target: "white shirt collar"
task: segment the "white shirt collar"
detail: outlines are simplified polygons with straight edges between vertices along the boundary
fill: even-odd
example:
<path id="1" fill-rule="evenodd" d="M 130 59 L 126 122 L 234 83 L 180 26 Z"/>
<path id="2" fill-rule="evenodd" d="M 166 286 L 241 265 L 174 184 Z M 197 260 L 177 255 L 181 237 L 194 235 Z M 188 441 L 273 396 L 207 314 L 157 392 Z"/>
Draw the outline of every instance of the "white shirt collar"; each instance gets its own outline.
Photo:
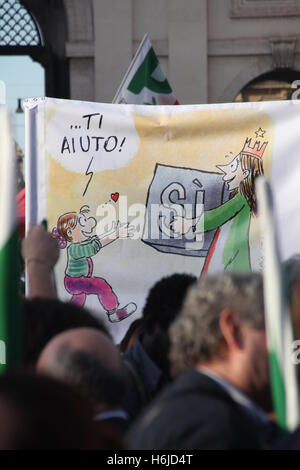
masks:
<path id="1" fill-rule="evenodd" d="M 94 418 L 94 421 L 105 421 L 105 420 L 117 418 L 122 419 L 125 421 L 129 421 L 129 417 L 127 413 L 121 409 L 118 410 L 110 410 L 98 413 Z"/>

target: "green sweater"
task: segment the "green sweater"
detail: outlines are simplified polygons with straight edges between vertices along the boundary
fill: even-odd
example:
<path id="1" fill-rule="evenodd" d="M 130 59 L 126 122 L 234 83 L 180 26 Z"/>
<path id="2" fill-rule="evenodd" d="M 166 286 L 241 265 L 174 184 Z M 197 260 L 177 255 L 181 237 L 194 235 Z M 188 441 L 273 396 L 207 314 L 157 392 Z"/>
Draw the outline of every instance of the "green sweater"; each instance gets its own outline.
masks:
<path id="1" fill-rule="evenodd" d="M 222 260 L 224 271 L 238 271 L 247 272 L 251 271 L 249 255 L 249 235 L 250 213 L 250 208 L 244 196 L 239 192 L 231 199 L 225 203 L 213 209 L 204 212 L 200 218 L 196 226 L 196 230 L 200 232 L 205 232 L 216 229 L 232 219 L 233 219 L 223 253 Z"/>
<path id="2" fill-rule="evenodd" d="M 92 238 L 80 243 L 73 243 L 67 248 L 68 254 L 68 262 L 65 274 L 72 277 L 88 276 L 90 267 L 88 259 L 96 254 L 100 251 L 101 247 L 101 243 L 97 236 L 92 237 Z"/>

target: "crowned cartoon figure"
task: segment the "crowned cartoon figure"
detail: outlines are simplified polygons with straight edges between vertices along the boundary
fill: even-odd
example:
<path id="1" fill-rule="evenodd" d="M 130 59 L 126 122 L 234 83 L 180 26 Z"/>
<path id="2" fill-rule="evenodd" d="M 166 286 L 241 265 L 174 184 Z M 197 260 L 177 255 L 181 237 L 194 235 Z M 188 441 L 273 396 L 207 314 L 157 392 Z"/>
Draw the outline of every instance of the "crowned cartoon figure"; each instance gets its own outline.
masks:
<path id="1" fill-rule="evenodd" d="M 118 322 L 127 318 L 136 311 L 137 307 L 135 303 L 130 303 L 120 308 L 118 299 L 112 288 L 104 278 L 93 276 L 93 262 L 92 258 L 96 255 L 106 246 L 119 238 L 126 238 L 132 236 L 131 228 L 126 224 L 122 226 L 118 223 L 114 223 L 111 231 L 100 236 L 92 235 L 97 223 L 95 217 L 88 217 L 89 210 L 89 206 L 83 206 L 78 213 L 74 212 L 65 213 L 58 218 L 57 225 L 52 232 L 52 236 L 58 239 L 59 245 L 61 249 L 67 248 L 67 263 L 64 281 L 65 289 L 72 295 L 71 302 L 83 306 L 87 296 L 92 294 L 97 295 L 100 302 L 107 314 L 109 322 Z"/>
<path id="2" fill-rule="evenodd" d="M 224 174 L 223 179 L 230 193 L 230 200 L 217 207 L 203 212 L 199 219 L 189 219 L 176 216 L 170 226 L 177 236 L 186 233 L 192 228 L 198 232 L 206 232 L 212 230 L 217 230 L 202 271 L 202 275 L 217 270 L 251 272 L 249 245 L 249 230 L 251 214 L 255 214 L 257 209 L 254 184 L 257 177 L 263 174 L 263 158 L 268 142 L 254 141 L 250 138 L 246 138 L 243 148 L 228 164 L 217 166 Z M 260 128 L 256 133 L 256 137 L 264 137 L 265 132 Z"/>

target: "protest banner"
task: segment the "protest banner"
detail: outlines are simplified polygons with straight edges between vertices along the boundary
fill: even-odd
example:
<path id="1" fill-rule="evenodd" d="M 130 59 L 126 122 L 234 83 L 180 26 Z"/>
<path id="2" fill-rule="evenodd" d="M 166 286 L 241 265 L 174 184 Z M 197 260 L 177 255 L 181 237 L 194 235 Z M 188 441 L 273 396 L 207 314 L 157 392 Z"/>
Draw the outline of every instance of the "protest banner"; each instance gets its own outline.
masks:
<path id="1" fill-rule="evenodd" d="M 159 278 L 178 272 L 202 275 L 219 271 L 263 270 L 262 239 L 254 189 L 254 178 L 263 173 L 270 179 L 279 213 L 279 233 L 284 259 L 298 250 L 298 228 L 300 224 L 300 212 L 297 208 L 300 164 L 298 156 L 299 138 L 297 131 L 300 111 L 298 101 L 178 106 L 147 106 L 103 104 L 42 98 L 26 102 L 26 119 L 27 144 L 26 159 L 26 207 L 27 223 L 48 220 L 48 227 L 58 239 L 62 253 L 56 269 L 56 282 L 60 298 L 85 305 L 106 322 L 116 340 L 120 340 L 132 320 L 140 316 L 148 290 Z"/>

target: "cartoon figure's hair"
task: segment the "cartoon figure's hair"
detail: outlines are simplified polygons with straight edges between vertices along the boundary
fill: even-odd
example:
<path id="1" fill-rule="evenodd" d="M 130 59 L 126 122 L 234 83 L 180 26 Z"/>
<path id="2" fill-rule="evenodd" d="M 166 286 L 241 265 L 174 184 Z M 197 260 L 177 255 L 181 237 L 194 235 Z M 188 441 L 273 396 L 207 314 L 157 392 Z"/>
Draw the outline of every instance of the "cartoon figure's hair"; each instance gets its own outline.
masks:
<path id="1" fill-rule="evenodd" d="M 63 214 L 63 215 L 59 217 L 57 224 L 57 229 L 59 233 L 66 241 L 71 242 L 72 242 L 72 237 L 69 236 L 67 232 L 69 228 L 74 229 L 76 226 L 78 222 L 78 216 L 76 212 L 71 212 L 69 213 Z"/>
<path id="2" fill-rule="evenodd" d="M 256 213 L 257 209 L 256 199 L 255 192 L 255 179 L 259 176 L 264 174 L 262 158 L 257 158 L 246 153 L 241 153 L 240 158 L 241 167 L 243 171 L 248 169 L 249 173 L 248 175 L 240 184 L 240 191 L 246 199 L 250 208 L 251 212 Z"/>
<path id="3" fill-rule="evenodd" d="M 67 232 L 69 228 L 74 229 L 77 224 L 78 220 L 78 216 L 76 212 L 72 212 L 64 214 L 58 218 L 57 227 L 53 228 L 52 233 L 53 238 L 57 238 L 58 239 L 59 247 L 62 249 L 66 248 L 67 244 L 67 242 L 73 242 L 72 237 L 69 236 Z"/>
<path id="4" fill-rule="evenodd" d="M 57 225 L 52 231 L 52 236 L 58 239 L 60 248 L 63 249 L 67 246 L 67 242 L 71 242 L 74 240 L 69 236 L 67 232 L 69 228 L 74 229 L 78 222 L 78 214 L 75 212 L 70 212 L 60 216 L 58 220 Z M 85 205 L 80 208 L 79 214 L 85 214 L 91 211 L 90 210 L 89 206 Z"/>
<path id="5" fill-rule="evenodd" d="M 90 207 L 87 205 L 85 205 L 81 207 L 79 213 L 83 214 L 91 212 L 90 211 Z"/>

